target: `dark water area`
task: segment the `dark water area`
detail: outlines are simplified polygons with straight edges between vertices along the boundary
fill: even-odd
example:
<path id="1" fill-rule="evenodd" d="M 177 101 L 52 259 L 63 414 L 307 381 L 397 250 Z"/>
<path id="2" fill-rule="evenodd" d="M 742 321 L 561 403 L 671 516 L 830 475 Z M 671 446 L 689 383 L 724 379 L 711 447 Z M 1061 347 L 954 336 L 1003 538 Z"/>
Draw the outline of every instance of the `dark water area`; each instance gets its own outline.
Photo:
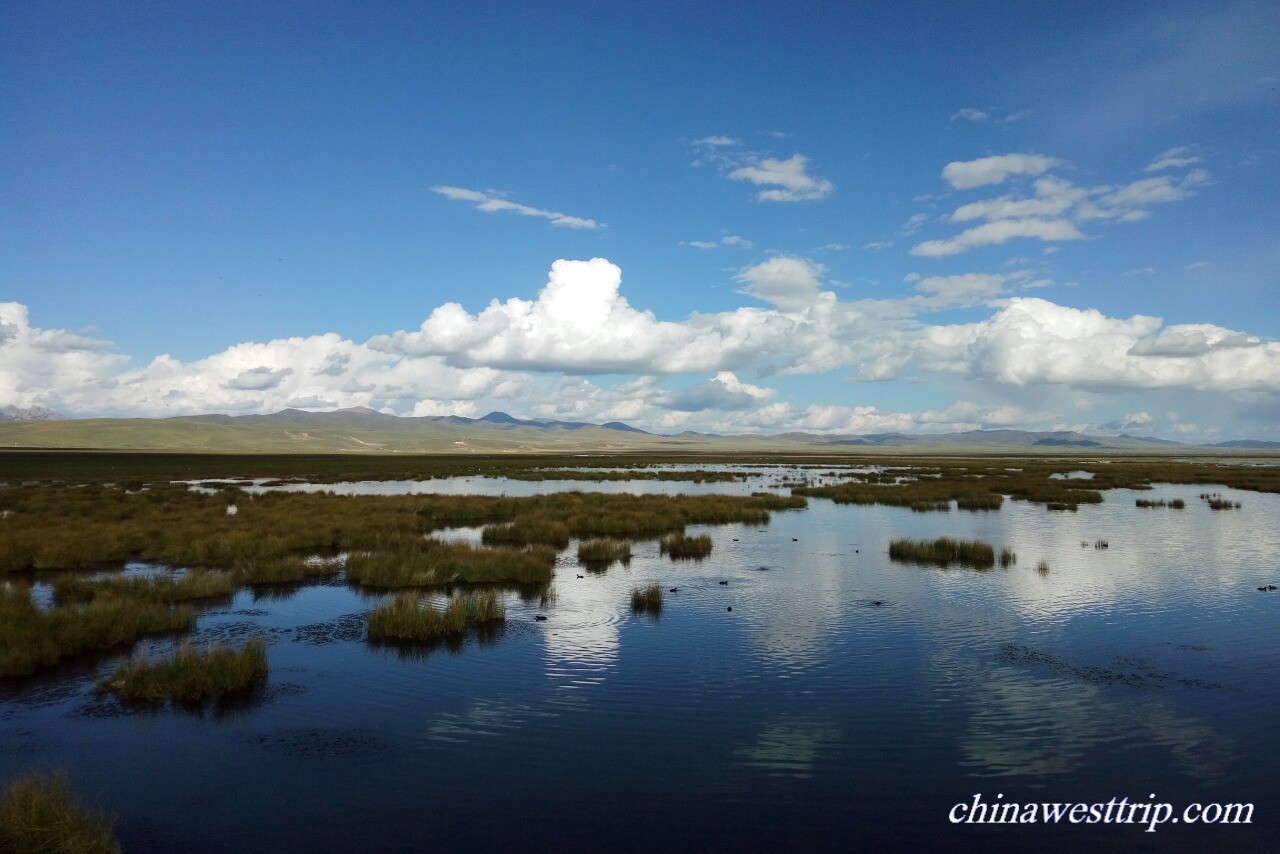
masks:
<path id="1" fill-rule="evenodd" d="M 650 541 L 634 544 L 632 564 L 589 573 L 566 550 L 556 571 L 554 603 L 507 593 L 507 624 L 500 636 L 427 651 L 370 646 L 360 616 L 382 600 L 334 580 L 270 595 L 247 590 L 203 610 L 192 638 L 197 643 L 267 637 L 271 670 L 268 686 L 237 708 L 137 710 L 91 692 L 118 655 L 0 687 L 0 778 L 63 767 L 81 798 L 119 816 L 117 832 L 126 851 L 876 850 L 1279 850 L 1280 594 L 1255 589 L 1280 580 L 1280 496 L 1218 489 L 1243 507 L 1214 513 L 1198 497 L 1200 486 L 1159 486 L 1152 492 L 1111 491 L 1103 504 L 1063 513 L 1012 501 L 996 512 L 915 513 L 901 508 L 840 506 L 814 498 L 806 511 L 776 513 L 769 525 L 690 528 L 713 536 L 715 550 L 705 562 L 672 562 Z M 1191 802 L 1253 803 L 1252 825 L 1196 825 L 954 825 L 947 815 L 977 794 L 986 802 L 1168 802 L 1177 816 Z M 890 539 L 944 536 L 980 539 L 1018 552 L 1016 565 L 982 571 L 893 563 L 886 556 Z M 630 613 L 630 588 L 654 582 L 669 590 L 658 618 Z M 1134 497 L 1186 499 L 1185 511 L 1135 509 Z M 640 489 L 693 492 L 690 484 L 641 481 Z M 176 640 L 156 638 L 137 648 L 166 654 Z M 719 483 L 705 489 L 732 493 L 752 484 Z M 547 490 L 538 482 L 500 488 Z"/>

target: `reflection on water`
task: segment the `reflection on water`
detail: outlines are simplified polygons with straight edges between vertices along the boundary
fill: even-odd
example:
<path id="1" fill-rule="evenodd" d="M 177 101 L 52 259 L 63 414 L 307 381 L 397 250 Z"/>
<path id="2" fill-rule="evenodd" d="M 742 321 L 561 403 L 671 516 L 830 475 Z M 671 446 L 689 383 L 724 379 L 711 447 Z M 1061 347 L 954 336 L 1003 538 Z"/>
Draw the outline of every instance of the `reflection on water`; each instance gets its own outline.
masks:
<path id="1" fill-rule="evenodd" d="M 1280 594 L 1257 593 L 1256 586 L 1280 581 L 1280 496 L 1221 490 L 1242 508 L 1215 514 L 1195 498 L 1201 486 L 1159 486 L 1151 493 L 1107 492 L 1105 503 L 1062 514 L 1010 500 L 997 513 L 914 513 L 900 507 L 841 507 L 815 499 L 804 512 L 777 513 L 768 526 L 706 526 L 715 548 L 703 562 L 671 562 L 652 541 L 635 543 L 631 564 L 593 573 L 577 565 L 575 541 L 558 560 L 553 596 L 504 592 L 509 622 L 499 638 L 411 652 L 368 645 L 361 616 L 385 597 L 346 587 L 341 577 L 259 595 L 249 589 L 200 611 L 196 643 L 267 637 L 272 677 L 261 699 L 233 716 L 137 713 L 92 695 L 91 683 L 115 665 L 113 657 L 76 664 L 26 683 L 0 685 L 0 777 L 65 766 L 77 791 L 118 816 L 126 851 L 310 851 L 534 848 L 540 850 L 741 850 L 870 847 L 929 849 L 952 840 L 945 810 L 975 793 L 1098 800 L 1156 792 L 1166 801 L 1252 801 L 1259 805 L 1253 828 L 1231 828 L 1231 845 L 1275 850 L 1279 754 L 1263 745 L 1280 704 Z M 1017 551 L 1017 565 L 985 571 L 894 565 L 885 554 L 890 539 L 945 536 L 980 539 Z M 839 478 L 822 470 L 787 468 L 728 483 L 606 482 L 584 485 L 601 491 L 728 492 L 779 489 L 785 479 Z M 567 484 L 473 479 L 378 486 L 382 489 L 533 494 Z M 672 588 L 656 621 L 629 612 L 630 588 L 653 582 Z M 1075 850 L 1086 836 L 1002 831 L 991 842 Z M 1126 851 L 1135 844 L 1132 830 L 1109 828 L 1087 838 L 1089 846 Z M 1210 829 L 1181 829 L 1161 842 L 1194 850 L 1221 839 Z M 1187 510 L 1162 514 L 1133 507 L 1134 496 L 1186 499 Z M 170 653 L 176 640 L 156 637 L 137 647 L 155 656 Z M 460 527 L 436 535 L 476 542 L 480 529 Z M 367 490 L 362 483 L 317 488 Z"/>

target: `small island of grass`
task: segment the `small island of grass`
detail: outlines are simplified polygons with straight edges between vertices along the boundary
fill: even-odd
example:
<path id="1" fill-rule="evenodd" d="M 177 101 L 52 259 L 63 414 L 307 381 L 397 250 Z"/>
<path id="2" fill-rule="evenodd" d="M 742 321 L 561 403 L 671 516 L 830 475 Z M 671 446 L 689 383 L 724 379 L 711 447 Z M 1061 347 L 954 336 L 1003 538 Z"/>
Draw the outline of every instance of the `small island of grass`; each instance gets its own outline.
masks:
<path id="1" fill-rule="evenodd" d="M 892 560 L 936 565 L 946 567 L 953 563 L 966 565 L 978 568 L 985 568 L 993 566 L 995 562 L 995 552 L 992 546 L 982 541 L 966 541 L 943 537 L 932 540 L 917 541 L 904 539 L 892 541 L 889 548 L 889 555 Z"/>
<path id="2" fill-rule="evenodd" d="M 202 652 L 185 644 L 179 648 L 172 659 L 153 663 L 143 656 L 118 665 L 112 675 L 96 685 L 100 693 L 112 693 L 129 700 L 156 701 L 168 699 L 187 702 L 195 702 L 246 691 L 265 680 L 268 672 L 265 640 L 254 637 L 241 651 L 227 646 L 214 646 Z"/>
<path id="3" fill-rule="evenodd" d="M 437 609 L 416 594 L 410 593 L 398 594 L 366 616 L 369 638 L 375 640 L 402 641 L 435 641 L 459 636 L 474 628 L 492 627 L 505 621 L 505 609 L 494 591 L 469 591 L 454 595 L 443 609 Z"/>

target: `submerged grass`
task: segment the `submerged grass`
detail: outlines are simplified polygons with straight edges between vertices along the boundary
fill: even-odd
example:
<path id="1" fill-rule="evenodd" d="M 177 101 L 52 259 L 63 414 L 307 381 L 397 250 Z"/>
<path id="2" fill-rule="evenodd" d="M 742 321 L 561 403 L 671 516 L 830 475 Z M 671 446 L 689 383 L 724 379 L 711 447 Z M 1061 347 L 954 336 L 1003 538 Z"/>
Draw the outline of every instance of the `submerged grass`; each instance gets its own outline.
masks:
<path id="1" fill-rule="evenodd" d="M 438 610 L 415 593 L 398 594 L 366 616 L 369 638 L 376 640 L 407 641 L 434 641 L 465 634 L 469 629 L 491 627 L 505 622 L 505 608 L 494 591 L 476 592 L 472 591 L 455 594 L 443 609 Z"/>
<path id="2" fill-rule="evenodd" d="M 893 541 L 889 548 L 889 557 L 894 560 L 919 563 L 933 564 L 944 567 L 954 563 L 983 568 L 993 566 L 995 562 L 995 553 L 992 546 L 982 541 L 966 541 L 944 537 L 929 541 L 918 541 L 903 539 Z"/>
<path id="3" fill-rule="evenodd" d="M 0 852 L 64 852 L 68 854 L 119 854 L 121 849 L 113 833 L 114 820 L 99 811 L 87 809 L 73 796 L 63 774 L 26 776 L 11 782 L 0 799 Z"/>
<path id="4" fill-rule="evenodd" d="M 192 612 L 184 608 L 173 609 L 163 604 L 129 599 L 97 598 L 85 604 L 60 605 L 46 610 L 36 607 L 27 588 L 0 585 L 0 676 L 23 676 L 83 653 L 105 650 L 133 642 L 143 635 L 191 629 L 193 622 Z"/>
<path id="5" fill-rule="evenodd" d="M 631 561 L 631 543 L 602 539 L 583 541 L 579 543 L 577 554 L 579 561 L 590 567 L 606 567 L 616 561 L 625 565 Z"/>
<path id="6" fill-rule="evenodd" d="M 660 585 L 655 583 L 644 587 L 636 587 L 631 590 L 630 604 L 631 610 L 636 613 L 646 613 L 652 615 L 660 613 L 663 603 L 663 594 Z"/>
<path id="7" fill-rule="evenodd" d="M 249 690 L 267 679 L 268 669 L 265 639 L 253 638 L 240 651 L 228 646 L 213 646 L 202 652 L 186 644 L 181 646 L 170 660 L 152 663 L 145 657 L 136 658 L 119 665 L 110 677 L 97 684 L 97 690 L 102 693 L 113 693 L 130 700 L 155 701 L 168 699 L 189 702 L 221 697 Z"/>
<path id="8" fill-rule="evenodd" d="M 660 542 L 660 553 L 668 555 L 673 559 L 686 559 L 701 560 L 707 557 L 711 553 L 713 546 L 712 538 L 708 534 L 692 535 L 674 533 L 662 538 Z"/>

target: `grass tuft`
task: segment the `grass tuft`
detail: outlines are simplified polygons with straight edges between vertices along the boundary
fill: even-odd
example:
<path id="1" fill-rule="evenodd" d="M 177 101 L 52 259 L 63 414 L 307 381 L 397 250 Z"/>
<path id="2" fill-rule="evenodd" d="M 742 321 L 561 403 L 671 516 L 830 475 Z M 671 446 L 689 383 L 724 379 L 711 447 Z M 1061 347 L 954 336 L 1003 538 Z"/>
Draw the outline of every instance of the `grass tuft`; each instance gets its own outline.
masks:
<path id="1" fill-rule="evenodd" d="M 129 700 L 156 701 L 167 699 L 192 702 L 244 692 L 265 680 L 268 673 L 265 639 L 253 638 L 240 651 L 228 646 L 213 646 L 202 652 L 186 644 L 181 645 L 171 660 L 152 663 L 144 656 L 120 664 L 112 675 L 95 686 L 100 693 L 112 693 Z"/>
<path id="2" fill-rule="evenodd" d="M 1003 567 L 1007 567 L 1017 563 L 1017 559 L 1016 552 L 1010 548 L 1006 547 L 1001 550 L 999 557 L 1000 565 Z"/>
<path id="3" fill-rule="evenodd" d="M 701 560 L 710 555 L 713 545 L 712 539 L 709 534 L 691 535 L 686 535 L 682 533 L 674 533 L 660 539 L 660 553 L 668 555 L 673 559 L 686 559 Z"/>
<path id="4" fill-rule="evenodd" d="M 891 559 L 900 561 L 933 564 L 945 567 L 955 563 L 981 568 L 993 566 L 995 561 L 995 553 L 992 545 L 979 541 L 966 541 L 943 537 L 931 541 L 895 540 L 890 544 L 889 555 Z"/>
<path id="5" fill-rule="evenodd" d="M 630 601 L 631 610 L 636 613 L 644 613 L 652 615 L 660 614 L 663 603 L 663 593 L 660 585 L 655 583 L 645 587 L 636 587 L 632 589 Z"/>
<path id="6" fill-rule="evenodd" d="M 99 811 L 87 809 L 74 798 L 63 774 L 29 776 L 15 780 L 8 785 L 0 802 L 0 852 L 65 852 L 69 854 L 119 854 L 121 849 L 113 834 L 114 820 Z"/>
<path id="7" fill-rule="evenodd" d="M 602 569 L 616 561 L 626 565 L 631 561 L 631 548 L 630 543 L 603 539 L 580 541 L 577 552 L 579 561 L 589 567 Z"/>
<path id="8" fill-rule="evenodd" d="M 475 592 L 470 591 L 454 595 L 443 609 L 438 610 L 414 593 L 398 594 L 366 616 L 369 638 L 377 640 L 408 641 L 434 641 L 462 635 L 472 628 L 490 627 L 505 622 L 505 609 L 494 591 Z"/>

